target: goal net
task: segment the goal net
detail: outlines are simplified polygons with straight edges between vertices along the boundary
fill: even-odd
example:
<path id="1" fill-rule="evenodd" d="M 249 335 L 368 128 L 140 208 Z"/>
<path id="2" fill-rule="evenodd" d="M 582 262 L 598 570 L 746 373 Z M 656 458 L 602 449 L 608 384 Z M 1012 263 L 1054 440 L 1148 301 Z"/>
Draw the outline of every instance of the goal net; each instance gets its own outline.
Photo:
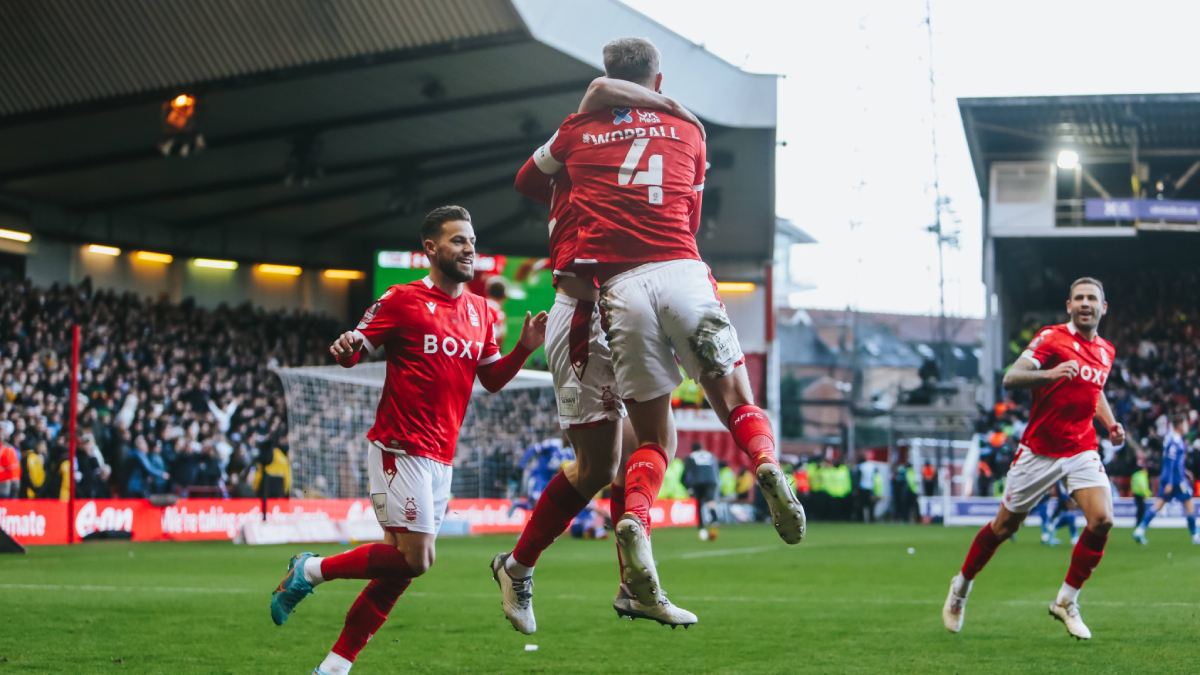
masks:
<path id="1" fill-rule="evenodd" d="M 373 424 L 384 383 L 386 362 L 371 362 L 347 370 L 339 366 L 300 367 L 276 369 L 284 386 L 288 419 L 289 457 L 293 474 L 293 494 L 314 498 L 364 498 L 369 496 L 366 461 L 368 445 L 366 434 Z M 556 403 L 550 373 L 523 370 L 501 391 L 492 395 L 476 382 L 458 440 L 451 493 L 458 498 L 510 498 L 515 496 L 521 473 L 517 466 L 526 446 L 559 435 Z"/>

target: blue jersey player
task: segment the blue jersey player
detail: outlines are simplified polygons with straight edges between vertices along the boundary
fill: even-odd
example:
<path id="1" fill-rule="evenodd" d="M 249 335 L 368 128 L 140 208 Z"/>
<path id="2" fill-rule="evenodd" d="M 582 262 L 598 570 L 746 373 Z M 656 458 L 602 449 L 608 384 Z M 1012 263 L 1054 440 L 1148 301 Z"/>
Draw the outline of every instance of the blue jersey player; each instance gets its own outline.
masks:
<path id="1" fill-rule="evenodd" d="M 1148 543 L 1145 537 L 1145 530 L 1153 518 L 1165 505 L 1167 501 L 1176 500 L 1184 502 L 1185 515 L 1193 544 L 1200 544 L 1200 533 L 1197 532 L 1193 491 L 1185 471 L 1187 446 L 1183 436 L 1188 430 L 1187 416 L 1177 412 L 1172 418 L 1172 430 L 1164 441 L 1163 456 L 1163 464 L 1158 495 L 1152 508 L 1148 509 L 1133 533 L 1134 540 L 1143 545 Z"/>
<path id="2" fill-rule="evenodd" d="M 552 438 L 531 445 L 526 448 L 519 467 L 524 471 L 525 497 L 514 501 L 510 511 L 520 507 L 532 511 L 549 483 L 566 462 L 575 460 L 573 450 L 568 446 L 564 446 L 561 438 Z"/>

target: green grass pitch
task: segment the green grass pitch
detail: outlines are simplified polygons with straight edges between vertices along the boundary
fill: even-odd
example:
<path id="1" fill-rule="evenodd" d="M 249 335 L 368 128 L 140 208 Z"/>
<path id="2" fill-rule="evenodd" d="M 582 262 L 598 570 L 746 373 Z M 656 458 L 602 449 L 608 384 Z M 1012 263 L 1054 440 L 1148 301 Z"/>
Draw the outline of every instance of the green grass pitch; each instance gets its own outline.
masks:
<path id="1" fill-rule="evenodd" d="M 961 635 L 947 633 L 939 616 L 948 584 L 975 533 L 975 528 L 834 525 L 814 522 L 804 543 L 789 548 L 766 526 L 725 527 L 716 542 L 702 543 L 693 529 L 656 529 L 654 540 L 663 583 L 676 603 L 697 613 L 701 622 L 687 631 L 618 619 L 610 604 L 618 583 L 612 542 L 561 539 L 540 559 L 534 597 L 540 631 L 529 637 L 514 632 L 502 616 L 497 589 L 486 568 L 493 555 L 512 546 L 512 535 L 440 540 L 435 568 L 413 585 L 355 664 L 354 673 L 812 673 L 1200 673 L 1200 551 L 1181 530 L 1151 530 L 1151 547 L 1135 546 L 1127 529 L 1114 531 L 1103 563 L 1081 596 L 1083 615 L 1096 639 L 1076 642 L 1045 610 L 1065 575 L 1071 547 L 1048 548 L 1037 544 L 1036 532 L 1024 531 L 1015 545 L 1006 543 L 977 581 Z M 335 581 L 319 587 L 282 628 L 271 624 L 268 599 L 295 547 L 245 547 L 224 543 L 106 543 L 30 549 L 29 555 L 0 557 L 0 673 L 311 673 L 335 641 L 348 607 L 365 582 Z M 325 545 L 309 548 L 330 555 L 346 547 Z"/>

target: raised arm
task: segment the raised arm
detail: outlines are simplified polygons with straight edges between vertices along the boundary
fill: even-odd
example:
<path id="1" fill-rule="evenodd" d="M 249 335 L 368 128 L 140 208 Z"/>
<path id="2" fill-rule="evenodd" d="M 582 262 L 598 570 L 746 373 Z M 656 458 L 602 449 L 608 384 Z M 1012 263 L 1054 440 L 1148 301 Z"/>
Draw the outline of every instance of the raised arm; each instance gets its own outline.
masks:
<path id="1" fill-rule="evenodd" d="M 1077 376 L 1079 372 L 1079 363 L 1074 360 L 1067 361 L 1049 370 L 1040 370 L 1037 364 L 1030 357 L 1022 356 L 1012 365 L 1004 376 L 1002 384 L 1005 389 L 1010 390 L 1029 389 L 1059 381 L 1063 379 Z"/>
<path id="2" fill-rule="evenodd" d="M 530 157 L 519 171 L 516 178 L 515 187 L 519 194 L 543 205 L 550 206 L 553 195 L 553 176 L 542 172 L 538 167 L 533 157 Z"/>
<path id="3" fill-rule="evenodd" d="M 599 77 L 592 81 L 580 104 L 578 113 L 594 112 L 617 106 L 657 109 L 668 113 L 685 120 L 697 126 L 703 137 L 705 132 L 704 126 L 696 116 L 673 99 L 631 82 L 604 77 Z"/>
<path id="4" fill-rule="evenodd" d="M 535 317 L 527 312 L 519 342 L 509 354 L 491 363 L 479 366 L 476 372 L 478 379 L 487 391 L 494 393 L 500 390 L 517 375 L 531 353 L 544 343 L 547 318 L 546 312 L 541 312 Z"/>

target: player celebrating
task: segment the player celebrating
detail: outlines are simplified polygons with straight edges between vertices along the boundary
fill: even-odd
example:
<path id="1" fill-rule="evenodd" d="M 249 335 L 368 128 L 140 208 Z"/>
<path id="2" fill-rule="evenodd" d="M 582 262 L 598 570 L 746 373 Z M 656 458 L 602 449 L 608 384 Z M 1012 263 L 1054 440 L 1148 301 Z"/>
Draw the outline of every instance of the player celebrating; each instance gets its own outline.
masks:
<path id="1" fill-rule="evenodd" d="M 1068 575 L 1049 611 L 1076 639 L 1091 639 L 1090 631 L 1081 619 L 1077 602 L 1079 591 L 1101 560 L 1113 519 L 1111 487 L 1100 458 L 1092 418 L 1098 419 L 1107 430 L 1114 445 L 1124 444 L 1124 428 L 1115 419 L 1103 392 L 1116 350 L 1096 333 L 1107 306 L 1100 281 L 1086 277 L 1072 283 L 1067 306 L 1070 322 L 1042 329 L 1004 377 L 1003 385 L 1007 390 L 1032 389 L 1033 401 L 1029 422 L 1008 476 L 999 514 L 977 534 L 959 574 L 952 579 L 942 618 L 947 629 L 957 633 L 962 629 L 965 604 L 975 578 L 1005 539 L 1012 537 L 1035 504 L 1059 479 L 1082 511 L 1088 524 L 1073 550 Z"/>
<path id="2" fill-rule="evenodd" d="M 1172 417 L 1172 430 L 1164 441 L 1162 468 L 1159 493 L 1152 508 L 1147 509 L 1143 517 L 1133 532 L 1133 537 L 1138 543 L 1146 545 L 1145 532 L 1151 521 L 1168 501 L 1175 500 L 1183 502 L 1187 524 L 1194 544 L 1200 545 L 1200 535 L 1197 531 L 1193 493 L 1185 469 L 1187 447 L 1184 437 L 1188 429 L 1188 419 L 1185 413 L 1175 413 Z"/>
<path id="3" fill-rule="evenodd" d="M 522 195 L 550 207 L 550 260 L 557 292 L 547 323 L 546 357 L 554 379 L 560 423 L 576 453 L 576 462 L 555 476 L 545 488 L 513 551 L 495 556 L 491 568 L 502 593 L 502 608 L 515 629 L 529 635 L 537 629 L 532 604 L 532 574 L 540 554 L 562 533 L 603 487 L 611 484 L 611 510 L 615 522 L 625 511 L 624 463 L 636 447 L 634 434 L 626 418 L 625 406 L 617 393 L 609 346 L 601 327 L 598 286 L 590 271 L 576 268 L 577 219 L 573 216 L 570 173 L 563 167 L 552 173 L 542 171 L 535 152 L 518 174 L 515 187 Z M 702 124 L 672 99 L 631 82 L 603 77 L 593 81 L 580 104 L 580 114 L 621 107 L 655 109 L 691 122 L 703 133 Z M 622 586 L 613 605 L 620 616 L 652 619 L 671 625 L 693 623 L 696 617 L 664 600 L 643 606 Z"/>
<path id="4" fill-rule="evenodd" d="M 488 391 L 498 391 L 516 375 L 530 353 L 544 342 L 546 313 L 526 317 L 518 346 L 501 358 L 486 301 L 464 289 L 474 272 L 475 238 L 468 211 L 456 205 L 436 208 L 425 219 L 421 229 L 424 251 L 431 263 L 430 275 L 422 280 L 389 288 L 365 314 L 357 329 L 340 336 L 330 350 L 342 367 L 354 367 L 364 348 L 368 353 L 383 348 L 387 357 L 386 380 L 373 427 L 369 432 L 369 479 L 372 505 L 385 532 L 384 543 L 365 545 L 325 559 L 304 552 L 290 559 L 287 574 L 272 596 L 271 617 L 280 626 L 317 584 L 336 579 L 371 579 L 347 614 L 345 626 L 334 648 L 314 673 L 318 675 L 346 675 L 359 652 L 387 618 L 389 611 L 414 578 L 424 574 L 435 561 L 435 539 L 449 502 L 453 459 L 459 431 L 476 376 Z"/>
<path id="5" fill-rule="evenodd" d="M 765 413 L 755 405 L 738 340 L 708 269 L 700 259 L 696 242 L 706 165 L 704 140 L 699 130 L 668 113 L 622 107 L 609 112 L 577 114 L 568 118 L 535 157 L 538 168 L 551 176 L 566 166 L 571 182 L 570 208 L 577 223 L 575 268 L 588 267 L 601 284 L 600 299 L 619 394 L 624 400 L 639 446 L 628 461 L 625 476 L 625 513 L 615 526 L 626 588 L 645 607 L 663 602 L 649 540 L 650 510 L 674 452 L 675 438 L 669 395 L 682 381 L 678 365 L 703 386 L 716 414 L 731 431 L 737 445 L 756 463 L 756 474 L 780 535 L 788 543 L 798 543 L 804 534 L 804 514 L 775 459 L 773 433 Z M 656 48 L 644 39 L 622 38 L 604 47 L 605 74 L 658 92 L 661 88 L 660 56 Z"/>

